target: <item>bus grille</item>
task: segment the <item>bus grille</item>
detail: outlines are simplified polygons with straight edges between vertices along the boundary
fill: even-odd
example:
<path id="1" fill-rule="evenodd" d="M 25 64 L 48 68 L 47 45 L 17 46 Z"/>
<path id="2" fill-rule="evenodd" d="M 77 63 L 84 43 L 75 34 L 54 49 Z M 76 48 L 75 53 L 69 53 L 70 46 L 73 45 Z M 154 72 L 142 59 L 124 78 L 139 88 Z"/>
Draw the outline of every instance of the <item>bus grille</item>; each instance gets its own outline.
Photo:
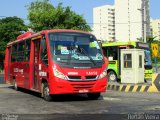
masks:
<path id="1" fill-rule="evenodd" d="M 94 80 L 92 81 L 97 80 L 98 76 L 85 76 L 84 75 L 85 79 L 82 78 L 82 76 L 67 76 L 70 81 L 89 81 Z"/>
<path id="2" fill-rule="evenodd" d="M 78 91 L 82 89 L 88 89 L 89 90 L 93 87 L 94 83 L 90 84 L 72 84 L 72 85 L 74 89 L 74 91 Z"/>
<path id="3" fill-rule="evenodd" d="M 81 77 L 81 76 L 68 76 L 69 79 L 73 80 L 76 79 L 74 80 L 79 79 L 80 81 Z"/>
<path id="4" fill-rule="evenodd" d="M 87 80 L 92 79 L 97 79 L 97 76 L 85 76 Z"/>

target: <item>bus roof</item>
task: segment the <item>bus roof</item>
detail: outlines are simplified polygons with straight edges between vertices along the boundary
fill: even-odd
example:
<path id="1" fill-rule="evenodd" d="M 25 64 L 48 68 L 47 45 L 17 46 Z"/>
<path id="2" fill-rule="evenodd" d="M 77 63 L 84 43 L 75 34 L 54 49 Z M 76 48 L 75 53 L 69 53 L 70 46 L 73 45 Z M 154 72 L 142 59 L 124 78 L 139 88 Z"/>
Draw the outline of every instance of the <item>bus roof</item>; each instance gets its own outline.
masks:
<path id="1" fill-rule="evenodd" d="M 146 49 L 150 49 L 149 45 L 150 44 L 136 41 L 130 41 L 128 42 L 106 42 L 102 43 L 102 47 L 106 47 L 115 46 L 120 46 L 118 47 L 123 46 L 133 46 L 135 48 Z"/>
<path id="2" fill-rule="evenodd" d="M 44 30 L 37 33 L 33 33 L 26 36 L 22 34 L 23 35 L 21 35 L 16 38 L 20 38 L 16 40 L 8 43 L 7 46 L 9 46 L 15 43 L 19 42 L 23 40 L 29 39 L 43 34 L 47 34 L 52 32 L 56 32 L 54 33 L 59 32 L 72 32 L 77 33 L 90 34 L 91 36 L 91 33 L 90 32 L 86 32 L 78 30 L 63 29 L 62 29 L 53 29 L 49 30 Z M 23 37 L 20 37 L 21 36 Z"/>
<path id="3" fill-rule="evenodd" d="M 136 46 L 136 41 L 131 41 L 127 42 L 106 42 L 102 43 L 102 47 L 109 46 L 124 46 L 127 45 L 125 46 L 130 45 Z"/>
<path id="4" fill-rule="evenodd" d="M 50 30 L 43 30 L 42 32 L 46 33 L 55 32 L 72 32 L 79 33 L 88 34 L 92 34 L 89 32 L 85 32 L 80 30 L 76 30 L 66 29 L 54 29 Z"/>

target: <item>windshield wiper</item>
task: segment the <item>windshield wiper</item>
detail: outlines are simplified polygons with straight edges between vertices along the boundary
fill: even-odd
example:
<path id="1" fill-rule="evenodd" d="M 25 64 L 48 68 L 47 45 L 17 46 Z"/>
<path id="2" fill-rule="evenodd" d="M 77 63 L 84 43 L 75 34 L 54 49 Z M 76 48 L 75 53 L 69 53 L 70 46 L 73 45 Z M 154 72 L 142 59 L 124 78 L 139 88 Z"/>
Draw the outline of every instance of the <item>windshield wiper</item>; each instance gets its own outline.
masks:
<path id="1" fill-rule="evenodd" d="M 87 53 L 83 48 L 79 47 L 79 48 L 89 59 L 93 64 L 93 65 L 97 65 L 96 64 L 92 57 L 87 54 Z"/>
<path id="2" fill-rule="evenodd" d="M 73 53 L 74 47 L 73 46 L 69 46 L 69 51 L 67 63 L 69 65 L 71 62 L 71 57 Z"/>

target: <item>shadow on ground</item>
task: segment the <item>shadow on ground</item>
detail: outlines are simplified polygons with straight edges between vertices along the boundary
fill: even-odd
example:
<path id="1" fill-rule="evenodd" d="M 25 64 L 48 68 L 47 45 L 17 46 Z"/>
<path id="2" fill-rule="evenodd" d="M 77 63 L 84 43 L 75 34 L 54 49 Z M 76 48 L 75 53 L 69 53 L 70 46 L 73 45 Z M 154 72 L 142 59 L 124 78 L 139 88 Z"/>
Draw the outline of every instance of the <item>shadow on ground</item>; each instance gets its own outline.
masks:
<path id="1" fill-rule="evenodd" d="M 53 100 L 50 102 L 65 102 L 80 101 L 89 101 L 90 100 L 87 96 L 86 94 L 63 94 L 59 95 L 52 95 Z M 18 91 L 23 93 L 38 97 L 43 99 L 41 96 L 41 94 L 37 92 L 32 91 L 22 88 L 18 88 Z M 15 90 L 13 86 L 9 86 L 8 88 Z M 103 100 L 103 98 L 101 95 L 98 100 Z"/>

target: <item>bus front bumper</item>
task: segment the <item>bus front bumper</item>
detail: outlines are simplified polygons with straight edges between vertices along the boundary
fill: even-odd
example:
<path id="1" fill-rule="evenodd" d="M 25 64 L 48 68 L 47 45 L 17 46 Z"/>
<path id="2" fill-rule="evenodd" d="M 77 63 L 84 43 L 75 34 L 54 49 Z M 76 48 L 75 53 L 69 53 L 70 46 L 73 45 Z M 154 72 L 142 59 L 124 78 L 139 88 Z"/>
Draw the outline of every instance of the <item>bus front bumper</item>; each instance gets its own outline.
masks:
<path id="1" fill-rule="evenodd" d="M 107 81 L 107 77 L 103 77 L 105 78 L 94 81 L 87 81 L 89 82 L 85 81 L 80 82 L 70 81 L 64 80 L 57 78 L 56 77 L 57 81 L 56 79 L 57 82 L 53 81 L 55 82 L 50 82 L 49 87 L 50 94 L 71 94 L 86 93 L 99 93 L 104 92 L 106 91 Z"/>

